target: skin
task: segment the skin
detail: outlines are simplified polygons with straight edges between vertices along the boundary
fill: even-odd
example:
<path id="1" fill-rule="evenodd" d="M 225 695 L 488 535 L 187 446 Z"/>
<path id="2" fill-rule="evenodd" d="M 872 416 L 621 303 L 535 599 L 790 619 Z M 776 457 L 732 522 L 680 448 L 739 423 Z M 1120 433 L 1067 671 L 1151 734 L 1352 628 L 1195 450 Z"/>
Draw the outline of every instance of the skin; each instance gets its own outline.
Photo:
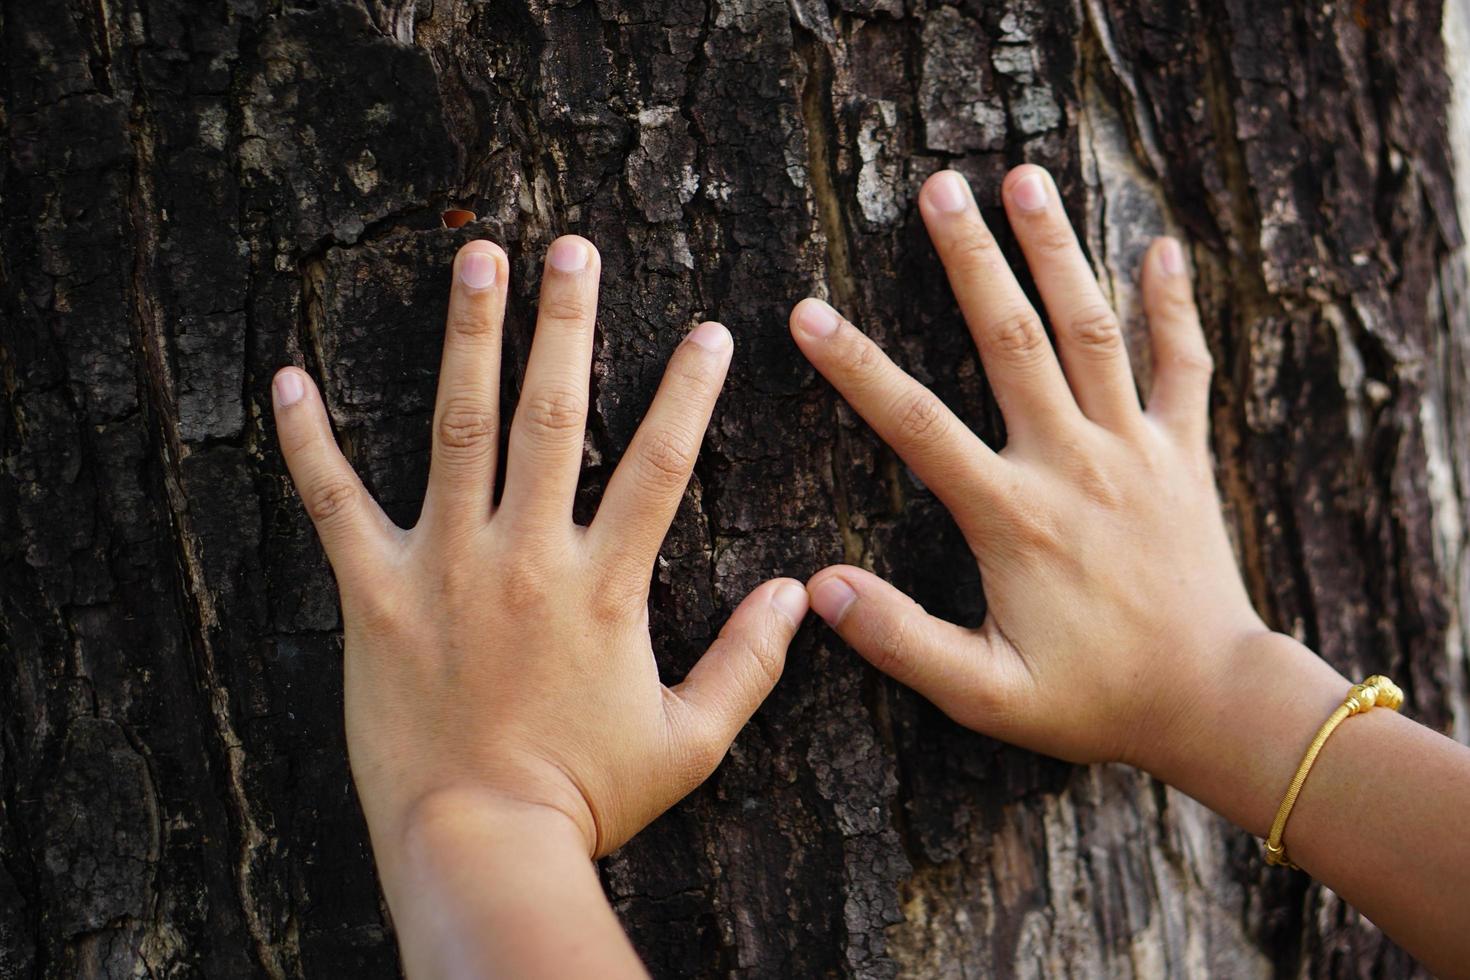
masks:
<path id="1" fill-rule="evenodd" d="M 572 508 L 582 457 L 599 267 L 592 243 L 569 235 L 551 244 L 542 285 L 536 332 L 510 434 L 503 495 L 495 502 L 501 334 L 509 266 L 501 248 L 482 240 L 465 245 L 456 259 L 434 422 L 431 471 L 420 520 L 410 531 L 394 526 L 368 495 L 332 437 L 320 395 L 305 372 L 289 367 L 276 375 L 273 398 L 281 450 L 338 578 L 344 618 L 346 727 L 351 765 L 407 972 L 416 977 L 642 976 L 644 972 L 603 895 L 592 860 L 613 850 L 707 777 L 781 673 L 787 645 L 808 608 L 804 586 L 790 579 L 764 582 L 737 607 L 718 639 L 680 684 L 661 683 L 648 632 L 647 599 L 655 558 L 686 485 L 731 356 L 731 334 L 716 322 L 698 325 L 674 352 L 658 394 L 614 475 L 591 526 L 573 524 Z"/>
<path id="2" fill-rule="evenodd" d="M 980 565 L 988 613 L 973 631 L 935 618 L 874 574 L 848 565 L 823 569 L 808 582 L 812 608 L 872 664 L 922 693 L 963 726 L 1074 762 L 1130 762 L 1191 795 L 1263 838 L 1309 742 L 1352 685 L 1296 640 L 1267 629 L 1246 595 L 1225 531 L 1208 446 L 1207 412 L 1211 364 L 1178 243 L 1156 240 L 1143 261 L 1141 286 L 1150 327 L 1154 383 L 1146 409 L 1139 401 L 1118 323 L 1098 287 L 1047 173 L 1026 165 L 1007 175 L 1001 197 L 1058 339 L 1054 348 L 957 173 L 937 173 L 922 189 L 919 206 L 1007 423 L 1008 445 L 995 453 L 856 328 L 818 300 L 805 300 L 792 312 L 792 334 L 804 354 L 949 509 Z M 1465 976 L 1470 968 L 1469 843 L 1460 826 L 1470 804 L 1470 750 L 1389 710 L 1379 709 L 1348 719 L 1326 743 L 1290 816 L 1284 839 L 1292 860 L 1345 898 L 1440 976 Z"/>
<path id="3" fill-rule="evenodd" d="M 338 575 L 345 622 L 347 732 L 353 770 L 408 973 L 414 977 L 644 975 L 599 886 L 591 859 L 611 851 L 708 776 L 775 680 L 807 601 L 860 654 L 972 729 L 1075 762 L 1128 762 L 1194 796 L 1257 836 L 1264 836 L 1307 744 L 1351 684 L 1300 643 L 1268 629 L 1251 605 L 1226 537 L 1208 446 L 1210 360 L 1178 243 L 1155 241 L 1141 268 L 1155 370 L 1147 408 L 1140 404 L 1121 335 L 1045 172 L 1028 165 L 1009 174 L 1001 194 L 1058 338 L 1054 349 L 957 173 L 941 172 L 925 183 L 919 205 L 1006 419 L 1009 443 L 997 453 L 827 304 L 808 298 L 791 315 L 796 345 L 949 508 L 982 570 L 988 619 L 973 631 L 938 619 L 870 572 L 846 565 L 823 569 L 805 585 L 775 579 L 754 590 L 682 684 L 661 684 L 648 639 L 646 605 L 652 563 L 680 498 L 730 356 L 729 333 L 705 323 L 675 352 L 663 385 L 589 528 L 571 522 L 585 418 L 598 263 L 590 243 L 571 237 L 552 244 L 524 389 L 511 430 L 504 496 L 493 502 L 505 255 L 488 241 L 467 244 L 456 260 L 427 495 L 418 526 L 401 531 L 377 509 L 336 447 L 318 393 L 304 373 L 288 367 L 275 380 L 277 425 L 288 466 Z M 1347 720 L 1326 744 L 1294 809 L 1285 839 L 1290 855 L 1442 976 L 1465 976 L 1470 953 L 1462 893 L 1470 879 L 1470 841 L 1458 829 L 1470 805 L 1470 750 L 1383 708 Z"/>

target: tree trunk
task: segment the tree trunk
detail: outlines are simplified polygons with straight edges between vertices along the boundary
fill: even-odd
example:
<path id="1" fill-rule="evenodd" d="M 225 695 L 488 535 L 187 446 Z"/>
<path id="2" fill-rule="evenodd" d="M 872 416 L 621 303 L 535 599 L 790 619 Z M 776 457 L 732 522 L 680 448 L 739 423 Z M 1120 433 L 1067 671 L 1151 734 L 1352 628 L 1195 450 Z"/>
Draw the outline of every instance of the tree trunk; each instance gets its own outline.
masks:
<path id="1" fill-rule="evenodd" d="M 1470 606 L 1464 518 L 1470 470 L 1470 323 L 1450 139 L 1470 147 L 1470 116 L 1451 112 L 1446 50 L 1465 56 L 1468 0 L 961 0 L 573 0 L 524 4 L 470 0 L 47 0 L 3 5 L 3 478 L 3 656 L 0 660 L 0 976 L 394 977 L 396 952 L 347 769 L 341 719 L 340 627 L 334 583 L 274 446 L 267 382 L 277 365 L 303 363 L 319 380 L 347 454 L 397 522 L 413 524 L 423 488 L 450 257 L 460 242 L 483 235 L 507 246 L 515 276 L 507 336 L 507 405 L 530 339 L 540 259 L 552 236 L 574 230 L 598 243 L 604 268 L 583 516 L 630 438 L 677 337 L 700 317 L 720 318 L 737 337 L 731 377 L 653 583 L 651 623 L 665 678 L 680 677 L 755 581 L 846 560 L 875 568 L 937 613 L 974 624 L 984 612 L 972 558 L 942 508 L 797 355 L 785 327 L 793 301 L 826 294 L 997 445 L 1000 420 L 913 203 L 923 177 L 945 165 L 967 172 L 999 229 L 998 179 L 1023 159 L 1051 167 L 1145 364 L 1134 271 L 1147 238 L 1168 229 L 1188 240 L 1216 362 L 1213 446 L 1247 581 L 1264 614 L 1353 676 L 1381 669 L 1405 684 L 1413 717 L 1465 739 L 1470 727 L 1463 614 Z M 1261 863 L 1256 842 L 1182 796 L 1122 767 L 1069 767 L 962 730 L 811 624 L 794 645 L 786 676 L 709 783 L 602 865 L 608 892 L 655 976 L 1402 976 L 1411 961 L 1326 889 Z M 459 231 L 439 227 L 450 205 L 481 216 Z"/>

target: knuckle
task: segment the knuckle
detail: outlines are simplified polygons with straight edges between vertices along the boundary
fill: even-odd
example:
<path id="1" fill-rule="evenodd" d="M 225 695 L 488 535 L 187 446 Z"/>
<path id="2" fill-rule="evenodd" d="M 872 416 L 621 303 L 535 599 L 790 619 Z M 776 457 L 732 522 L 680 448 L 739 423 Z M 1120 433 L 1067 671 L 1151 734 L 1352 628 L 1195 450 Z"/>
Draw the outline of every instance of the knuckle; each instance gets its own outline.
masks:
<path id="1" fill-rule="evenodd" d="M 1122 350 L 1122 331 L 1118 320 L 1112 309 L 1102 306 L 1085 309 L 1070 321 L 1067 328 L 1068 336 L 1084 351 L 1101 356 L 1113 356 Z"/>
<path id="2" fill-rule="evenodd" d="M 875 631 L 877 640 L 871 660 L 875 668 L 887 675 L 899 671 L 913 659 L 914 625 L 911 615 L 896 616 Z"/>
<path id="3" fill-rule="evenodd" d="M 452 336 L 477 340 L 492 336 L 495 332 L 496 325 L 493 321 L 488 300 L 484 297 L 474 297 L 457 306 L 449 316 L 448 329 Z"/>
<path id="4" fill-rule="evenodd" d="M 566 388 L 554 388 L 533 394 L 525 404 L 522 418 L 531 434 L 540 437 L 564 437 L 580 431 L 584 424 L 586 405 L 584 397 L 579 393 Z"/>
<path id="5" fill-rule="evenodd" d="M 1208 349 L 1202 347 L 1192 347 L 1177 351 L 1173 354 L 1171 361 L 1174 366 L 1180 369 L 1207 377 L 1213 374 L 1215 369 L 1214 360 Z"/>
<path id="6" fill-rule="evenodd" d="M 984 332 L 991 349 L 1002 356 L 1018 362 L 1028 362 L 1039 358 L 1044 352 L 1048 344 L 1044 329 L 1037 316 L 1032 311 L 1020 311 L 995 319 Z"/>
<path id="7" fill-rule="evenodd" d="M 556 581 L 548 560 L 538 552 L 524 550 L 503 559 L 498 575 L 500 587 L 496 590 L 509 612 L 527 614 L 541 609 L 553 599 Z M 471 591 L 483 591 L 483 586 L 480 581 L 469 583 Z"/>
<path id="8" fill-rule="evenodd" d="M 496 435 L 494 414 L 471 402 L 450 401 L 445 407 L 439 419 L 437 434 L 440 448 L 458 454 L 474 455 L 485 450 Z"/>
<path id="9" fill-rule="evenodd" d="M 1124 487 L 1116 477 L 1105 455 L 1100 452 L 1098 443 L 1095 439 L 1074 437 L 1061 440 L 1054 448 L 1055 457 L 1063 462 L 1065 477 L 1070 484 L 1087 499 L 1109 510 L 1121 505 L 1126 498 Z M 1056 526 L 1055 505 L 1031 513 L 1031 523 L 1044 525 L 1042 533 L 1056 536 L 1060 542 L 1060 532 Z"/>
<path id="10" fill-rule="evenodd" d="M 635 623 L 647 612 L 646 579 L 624 574 L 628 569 L 622 565 L 618 565 L 599 577 L 599 586 L 589 601 L 589 615 L 593 622 L 605 626 Z"/>
<path id="11" fill-rule="evenodd" d="M 640 473 L 644 482 L 652 488 L 662 490 L 683 484 L 692 468 L 696 453 L 691 441 L 682 433 L 671 430 L 661 430 L 652 434 L 640 448 L 638 456 Z"/>
<path id="12" fill-rule="evenodd" d="M 965 270 L 973 270 L 988 266 L 994 261 L 999 249 L 996 239 L 982 221 L 967 222 L 965 227 L 957 236 L 952 245 L 951 252 L 953 259 Z"/>
<path id="13" fill-rule="evenodd" d="M 747 664 L 755 673 L 754 679 L 767 690 L 775 686 L 783 673 L 785 658 L 785 646 L 773 640 L 771 634 L 729 630 L 722 633 L 719 642 L 727 647 L 724 654 L 733 658 L 736 663 Z"/>
<path id="14" fill-rule="evenodd" d="M 563 324 L 581 324 L 590 318 L 591 306 L 585 299 L 575 294 L 544 296 L 540 302 L 539 314 L 540 320 Z"/>
<path id="15" fill-rule="evenodd" d="M 1023 504 L 1015 508 L 1011 524 L 1012 534 L 1016 548 L 1022 554 L 1038 556 L 1054 554 L 1060 550 L 1060 536 L 1052 515 L 1033 505 Z"/>
<path id="16" fill-rule="evenodd" d="M 910 443 L 931 442 L 943 436 L 945 430 L 946 412 L 935 397 L 926 390 L 905 395 L 895 409 L 896 425 L 901 438 Z"/>
<path id="17" fill-rule="evenodd" d="M 1088 464 L 1081 466 L 1073 478 L 1078 489 L 1089 499 L 1108 509 L 1115 508 L 1123 503 L 1124 497 L 1123 492 L 1116 480 L 1102 468 L 1095 465 Z"/>
<path id="18" fill-rule="evenodd" d="M 870 339 L 865 337 L 857 337 L 847 353 L 846 362 L 849 375 L 858 379 L 871 378 L 880 372 L 887 355 Z"/>
<path id="19" fill-rule="evenodd" d="M 715 376 L 704 357 L 676 357 L 666 369 L 665 378 L 668 392 L 660 397 L 671 397 L 679 407 L 692 413 L 710 397 L 711 390 L 715 388 Z"/>
<path id="20" fill-rule="evenodd" d="M 344 618 L 349 618 L 366 633 L 377 635 L 393 635 L 400 625 L 409 620 L 405 615 L 404 602 L 398 590 L 389 588 L 365 588 L 343 593 Z"/>
<path id="21" fill-rule="evenodd" d="M 1000 525 L 1012 551 L 1017 555 L 1038 557 L 1053 554 L 1059 547 L 1061 538 L 1052 509 L 1023 483 L 1018 481 L 999 495 L 996 510 L 1003 517 Z"/>
<path id="22" fill-rule="evenodd" d="M 1033 231 L 1032 240 L 1033 247 L 1045 258 L 1052 259 L 1066 255 L 1077 249 L 1076 239 L 1071 227 L 1064 222 L 1048 218 Z"/>
<path id="23" fill-rule="evenodd" d="M 773 688 L 782 675 L 784 668 L 784 648 L 766 635 L 747 640 L 745 644 L 746 654 L 758 672 L 760 679 L 766 689 Z"/>
<path id="24" fill-rule="evenodd" d="M 1197 321 L 1198 314 L 1192 291 L 1188 286 L 1182 285 L 1177 287 L 1161 290 L 1155 298 L 1150 311 L 1151 315 L 1161 317 L 1165 322 L 1191 324 Z"/>
<path id="25" fill-rule="evenodd" d="M 357 488 L 346 479 L 333 475 L 321 479 L 311 485 L 303 496 L 304 504 L 311 519 L 319 525 L 327 525 L 339 522 L 347 517 L 356 505 L 358 493 Z"/>

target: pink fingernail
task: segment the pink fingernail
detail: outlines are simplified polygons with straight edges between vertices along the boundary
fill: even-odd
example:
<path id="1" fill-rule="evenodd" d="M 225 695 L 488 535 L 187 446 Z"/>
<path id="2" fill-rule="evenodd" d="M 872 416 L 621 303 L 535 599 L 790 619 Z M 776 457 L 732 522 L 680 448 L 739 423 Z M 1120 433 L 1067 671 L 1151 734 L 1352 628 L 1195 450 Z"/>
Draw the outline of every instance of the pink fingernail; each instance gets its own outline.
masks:
<path id="1" fill-rule="evenodd" d="M 1012 199 L 1022 211 L 1031 212 L 1043 210 L 1047 206 L 1048 195 L 1044 180 L 1039 174 L 1029 173 L 1016 181 L 1011 190 Z"/>
<path id="2" fill-rule="evenodd" d="M 828 337 L 836 331 L 840 323 L 840 317 L 832 307 L 820 300 L 809 298 L 800 304 L 797 311 L 797 324 L 803 332 L 810 337 L 818 339 Z"/>
<path id="3" fill-rule="evenodd" d="M 497 264 L 493 255 L 482 251 L 474 251 L 461 255 L 459 277 L 464 285 L 473 289 L 484 289 L 494 284 L 497 273 Z"/>
<path id="4" fill-rule="evenodd" d="M 771 605 L 794 625 L 800 625 L 808 609 L 808 599 L 806 590 L 797 584 L 788 582 L 779 586 L 771 596 Z"/>
<path id="5" fill-rule="evenodd" d="M 273 385 L 274 400 L 277 407 L 287 407 L 301 400 L 305 393 L 305 387 L 301 375 L 295 371 L 283 371 L 276 376 Z"/>
<path id="6" fill-rule="evenodd" d="M 556 270 L 567 273 L 578 272 L 585 268 L 588 262 L 588 249 L 581 240 L 570 236 L 556 239 L 548 253 L 548 262 Z"/>
<path id="7" fill-rule="evenodd" d="M 955 171 L 943 171 L 930 181 L 929 197 L 934 206 L 944 213 L 958 213 L 966 208 L 969 198 L 964 179 Z"/>
<path id="8" fill-rule="evenodd" d="M 1184 258 L 1182 248 L 1179 242 L 1172 238 L 1165 238 L 1160 248 L 1159 259 L 1162 270 L 1169 275 L 1182 275 L 1185 271 Z"/>
<path id="9" fill-rule="evenodd" d="M 699 325 L 686 336 L 688 341 L 710 352 L 717 352 L 723 350 L 730 342 L 730 335 L 728 330 L 719 323 L 711 322 L 706 322 Z"/>
<path id="10" fill-rule="evenodd" d="M 810 601 L 812 609 L 825 621 L 830 625 L 836 626 L 857 597 L 855 592 L 844 580 L 834 576 L 824 580 L 811 589 Z"/>

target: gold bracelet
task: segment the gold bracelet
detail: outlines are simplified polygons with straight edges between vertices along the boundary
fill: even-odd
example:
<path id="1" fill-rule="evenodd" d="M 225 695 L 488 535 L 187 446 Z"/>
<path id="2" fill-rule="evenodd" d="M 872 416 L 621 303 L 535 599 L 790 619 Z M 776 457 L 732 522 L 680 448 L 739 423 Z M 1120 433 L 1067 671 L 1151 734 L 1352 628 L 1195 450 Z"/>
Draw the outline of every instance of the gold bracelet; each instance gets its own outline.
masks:
<path id="1" fill-rule="evenodd" d="M 1299 868 L 1288 858 L 1282 838 L 1286 823 L 1311 768 L 1323 745 L 1336 728 L 1347 718 L 1379 706 L 1398 711 L 1404 700 L 1403 691 L 1387 677 L 1375 675 L 1352 687 L 1342 704 L 1332 713 L 1311 742 L 1279 808 L 1265 844 L 1266 861 L 1268 865 L 1285 865 L 1292 868 Z"/>

